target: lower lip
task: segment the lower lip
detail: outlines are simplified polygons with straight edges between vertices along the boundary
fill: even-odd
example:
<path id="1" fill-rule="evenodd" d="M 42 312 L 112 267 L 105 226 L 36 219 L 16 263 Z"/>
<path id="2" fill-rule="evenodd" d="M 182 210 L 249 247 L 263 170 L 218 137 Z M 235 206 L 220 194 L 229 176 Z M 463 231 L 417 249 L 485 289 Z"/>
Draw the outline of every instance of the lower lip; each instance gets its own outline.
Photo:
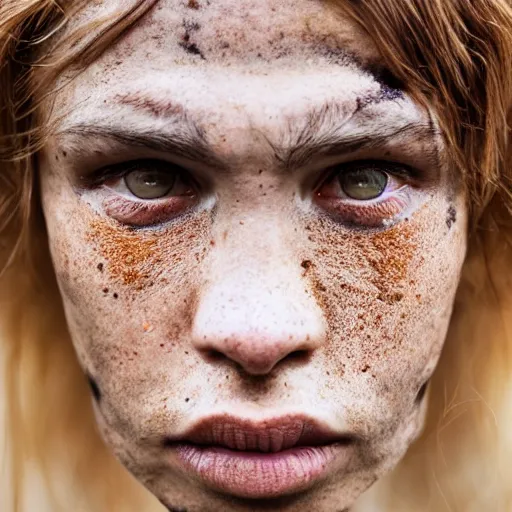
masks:
<path id="1" fill-rule="evenodd" d="M 187 471 L 200 479 L 207 485 L 219 491 L 243 498 L 273 498 L 305 490 L 328 473 L 333 464 L 344 455 L 348 459 L 348 446 L 342 443 L 323 446 L 298 447 L 274 453 L 248 452 L 236 451 L 220 447 L 202 446 L 187 444 L 176 445 L 174 449 L 178 458 Z"/>

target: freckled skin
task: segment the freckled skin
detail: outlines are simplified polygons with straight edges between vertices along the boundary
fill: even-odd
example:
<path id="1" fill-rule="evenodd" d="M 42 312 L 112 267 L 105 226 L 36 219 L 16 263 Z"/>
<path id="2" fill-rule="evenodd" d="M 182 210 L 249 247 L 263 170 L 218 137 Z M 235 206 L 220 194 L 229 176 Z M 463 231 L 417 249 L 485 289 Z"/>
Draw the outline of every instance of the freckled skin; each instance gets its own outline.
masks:
<path id="1" fill-rule="evenodd" d="M 355 119 L 362 98 L 382 96 L 382 85 L 352 63 L 350 56 L 367 65 L 380 61 L 376 49 L 348 23 L 318 1 L 257 2 L 234 0 L 219 2 L 165 0 L 125 37 L 56 97 L 55 113 L 64 112 L 62 131 L 75 123 L 106 121 L 147 131 L 172 129 L 172 116 L 187 110 L 226 167 L 223 171 L 197 170 L 209 176 L 209 192 L 185 213 L 149 227 L 133 228 L 113 218 L 117 192 L 73 189 L 72 173 L 92 160 L 97 168 L 108 164 L 109 150 L 102 140 L 53 138 L 41 154 L 42 197 L 53 260 L 69 326 L 81 365 L 90 377 L 98 423 L 106 441 L 129 470 L 171 510 L 206 511 L 313 510 L 329 512 L 351 507 L 362 492 L 397 463 L 421 429 L 426 405 L 416 397 L 434 369 L 443 344 L 466 247 L 466 209 L 464 196 L 452 187 L 448 169 L 442 169 L 437 179 L 416 187 L 405 213 L 386 228 L 353 227 L 315 202 L 310 178 L 337 162 L 330 157 L 286 175 L 274 160 L 271 148 L 287 143 L 290 123 L 305 126 L 304 110 L 335 100 L 342 106 L 335 114 L 347 132 L 383 131 L 401 121 L 430 121 L 406 96 L 370 106 Z M 184 432 L 198 418 L 222 412 L 255 419 L 299 412 L 314 414 L 339 432 L 350 432 L 362 439 L 348 465 L 336 467 L 318 485 L 300 494 L 269 502 L 225 497 L 184 474 L 165 452 L 164 439 Z M 397 140 L 389 150 L 409 162 L 423 162 L 425 153 L 440 149 L 440 137 Z M 93 19 L 107 5 L 96 5 L 84 14 Z M 287 357 L 298 350 L 308 357 Z"/>

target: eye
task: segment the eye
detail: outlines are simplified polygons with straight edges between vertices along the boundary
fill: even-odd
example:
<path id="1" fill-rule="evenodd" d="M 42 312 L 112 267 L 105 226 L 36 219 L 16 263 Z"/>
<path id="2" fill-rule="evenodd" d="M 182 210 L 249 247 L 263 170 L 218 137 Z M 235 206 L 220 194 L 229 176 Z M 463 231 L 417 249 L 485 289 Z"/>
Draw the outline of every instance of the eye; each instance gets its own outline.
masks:
<path id="1" fill-rule="evenodd" d="M 168 195 L 176 184 L 177 178 L 176 174 L 162 172 L 156 169 L 148 169 L 146 170 L 136 170 L 125 175 L 124 180 L 129 191 L 138 198 L 148 200 L 155 199 L 159 199 Z"/>
<path id="2" fill-rule="evenodd" d="M 318 196 L 322 198 L 336 198 L 340 200 L 350 200 L 360 202 L 369 202 L 380 198 L 404 186 L 412 174 L 405 166 L 390 162 L 382 161 L 355 161 L 333 167 L 328 178 L 323 181 L 317 191 Z"/>
<path id="3" fill-rule="evenodd" d="M 101 169 L 93 179 L 93 183 L 98 186 L 103 184 L 118 192 L 140 200 L 149 201 L 178 196 L 193 196 L 196 189 L 195 183 L 188 172 L 179 166 L 165 161 L 149 159 L 121 163 Z"/>
<path id="4" fill-rule="evenodd" d="M 99 188 L 103 195 L 103 207 L 107 215 L 127 225 L 144 227 L 166 222 L 182 214 L 198 203 L 201 198 L 201 188 L 189 172 L 178 165 L 166 161 L 153 159 L 144 159 L 126 162 L 103 168 L 94 175 L 90 186 Z"/>
<path id="5" fill-rule="evenodd" d="M 415 181 L 416 171 L 400 164 L 386 161 L 370 161 L 351 162 L 339 165 L 331 169 L 327 179 L 323 181 L 317 189 L 315 200 L 321 206 L 332 213 L 345 224 L 372 227 L 389 226 L 397 220 L 410 204 L 412 185 Z"/>
<path id="6" fill-rule="evenodd" d="M 362 168 L 347 171 L 339 174 L 338 178 L 342 191 L 350 198 L 355 200 L 366 201 L 375 199 L 382 195 L 386 189 L 388 182 L 388 175 L 384 172 L 380 170 L 371 168 Z"/>

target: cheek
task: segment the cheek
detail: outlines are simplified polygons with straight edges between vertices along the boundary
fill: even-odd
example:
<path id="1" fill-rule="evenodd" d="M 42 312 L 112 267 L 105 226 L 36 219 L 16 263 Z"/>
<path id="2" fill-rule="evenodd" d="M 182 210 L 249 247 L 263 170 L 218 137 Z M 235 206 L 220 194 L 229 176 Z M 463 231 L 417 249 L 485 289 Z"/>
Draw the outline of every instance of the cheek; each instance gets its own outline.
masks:
<path id="1" fill-rule="evenodd" d="M 201 264 L 210 249 L 211 218 L 209 213 L 201 212 L 183 218 L 157 230 L 131 229 L 94 213 L 87 204 L 63 194 L 60 199 L 50 199 L 47 204 L 59 204 L 58 209 L 50 206 L 45 211 L 53 260 L 71 334 L 83 367 L 98 380 L 101 389 L 106 391 L 123 385 L 135 394 L 144 393 L 142 382 L 150 380 L 165 368 L 179 366 L 178 347 L 181 333 L 189 329 L 193 317 Z M 131 387 L 126 387 L 128 378 Z"/>
<path id="2" fill-rule="evenodd" d="M 326 315 L 329 327 L 328 336 L 328 363 L 333 371 L 345 381 L 356 380 L 358 386 L 396 402 L 396 396 L 401 394 L 408 403 L 434 369 L 444 340 L 465 251 L 465 232 L 463 220 L 447 223 L 446 214 L 453 220 L 455 208 L 439 198 L 427 204 L 411 218 L 385 231 L 369 233 L 349 231 L 327 218 L 308 223 L 311 258 L 311 267 L 308 271 L 314 292 Z"/>

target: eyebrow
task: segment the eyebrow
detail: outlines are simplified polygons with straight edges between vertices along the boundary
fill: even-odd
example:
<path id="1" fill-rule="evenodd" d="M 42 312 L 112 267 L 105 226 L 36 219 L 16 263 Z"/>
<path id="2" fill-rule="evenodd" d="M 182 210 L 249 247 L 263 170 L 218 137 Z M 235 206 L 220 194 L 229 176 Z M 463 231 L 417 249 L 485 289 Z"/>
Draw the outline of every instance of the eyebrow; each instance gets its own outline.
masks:
<path id="1" fill-rule="evenodd" d="M 206 139 L 206 135 L 203 130 L 184 114 L 174 121 L 180 127 L 171 133 L 160 133 L 154 130 L 142 131 L 128 127 L 120 127 L 105 125 L 100 123 L 94 124 L 80 123 L 58 132 L 56 137 L 91 138 L 98 138 L 110 141 L 117 145 L 128 147 L 141 148 L 169 154 L 190 160 L 206 162 L 210 167 L 220 169 L 224 168 L 225 164 L 217 155 Z M 83 151 L 79 147 L 75 152 L 79 154 Z"/>
<path id="2" fill-rule="evenodd" d="M 283 139 L 279 144 L 260 132 L 271 150 L 273 159 L 282 171 L 290 171 L 307 166 L 313 159 L 347 155 L 370 148 L 377 149 L 384 147 L 400 136 L 417 139 L 425 136 L 434 137 L 437 132 L 428 118 L 424 122 L 412 121 L 398 126 L 391 131 L 357 134 L 339 133 L 343 125 L 370 105 L 385 101 L 397 101 L 397 96 L 386 96 L 359 99 L 356 111 L 349 116 L 343 113 L 342 105 L 335 102 L 327 102 L 319 108 L 312 109 L 303 116 L 300 124 L 296 118 L 288 120 Z M 174 102 L 172 110 L 168 109 L 167 114 L 175 128 L 161 133 L 155 130 L 140 130 L 132 127 L 98 123 L 94 124 L 81 123 L 60 131 L 57 136 L 70 135 L 74 138 L 98 138 L 113 142 L 116 146 L 142 148 L 183 158 L 190 161 L 201 162 L 214 170 L 225 171 L 229 167 L 228 163 L 218 155 L 207 139 L 207 135 L 199 125 L 189 118 L 184 109 L 176 109 Z M 153 116 L 155 101 L 146 100 L 139 103 L 135 108 L 149 111 Z M 79 156 L 83 148 L 78 147 L 74 150 Z"/>
<path id="3" fill-rule="evenodd" d="M 267 142 L 272 149 L 274 158 L 282 168 L 288 170 L 307 166 L 314 159 L 321 157 L 343 156 L 367 149 L 377 149 L 387 146 L 392 141 L 401 136 L 416 139 L 424 137 L 435 137 L 436 131 L 429 117 L 424 122 L 414 121 L 406 122 L 389 131 L 354 134 L 350 133 L 340 134 L 340 130 L 346 122 L 351 120 L 371 104 L 375 104 L 381 101 L 392 101 L 399 99 L 393 96 L 380 98 L 363 98 L 357 101 L 357 110 L 349 116 L 343 114 L 338 103 L 326 102 L 321 108 L 312 110 L 307 114 L 301 128 L 293 122 L 289 122 L 287 132 L 288 140 L 277 145 L 267 138 Z"/>

